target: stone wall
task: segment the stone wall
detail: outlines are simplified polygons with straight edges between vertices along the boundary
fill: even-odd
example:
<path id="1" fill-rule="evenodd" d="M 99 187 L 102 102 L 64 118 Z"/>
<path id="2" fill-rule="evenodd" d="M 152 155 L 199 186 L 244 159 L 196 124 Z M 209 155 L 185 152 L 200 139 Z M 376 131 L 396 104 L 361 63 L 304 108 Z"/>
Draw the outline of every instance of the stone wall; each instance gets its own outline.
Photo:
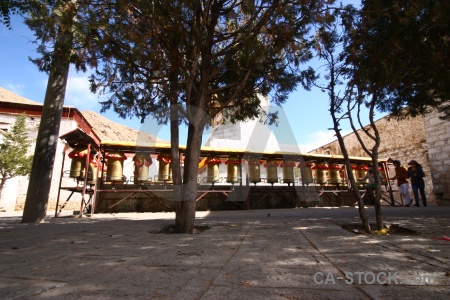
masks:
<path id="1" fill-rule="evenodd" d="M 436 204 L 443 205 L 450 202 L 450 159 L 449 155 L 450 151 L 449 139 L 450 135 L 449 122 L 440 120 L 437 114 L 433 113 L 425 117 L 410 118 L 398 121 L 387 116 L 376 121 L 376 125 L 381 135 L 381 143 L 379 151 L 379 157 L 397 159 L 406 167 L 408 162 L 413 159 L 419 162 L 422 166 L 426 175 L 425 179 L 427 200 L 431 205 Z M 351 133 L 344 137 L 344 141 L 350 156 L 367 156 L 358 141 L 355 134 Z M 323 154 L 342 155 L 338 142 L 334 141 L 310 152 L 310 153 Z M 373 143 L 366 137 L 362 139 L 371 148 Z M 390 169 L 391 176 L 394 176 L 392 169 Z M 362 130 L 358 131 L 363 135 Z M 410 188 L 411 196 L 412 192 Z"/>
<path id="2" fill-rule="evenodd" d="M 433 184 L 433 188 L 438 205 L 450 205 L 450 126 L 449 121 L 444 121 L 439 118 L 440 115 L 435 113 L 426 116 L 424 119 L 425 134 L 427 143 L 428 155 Z"/>

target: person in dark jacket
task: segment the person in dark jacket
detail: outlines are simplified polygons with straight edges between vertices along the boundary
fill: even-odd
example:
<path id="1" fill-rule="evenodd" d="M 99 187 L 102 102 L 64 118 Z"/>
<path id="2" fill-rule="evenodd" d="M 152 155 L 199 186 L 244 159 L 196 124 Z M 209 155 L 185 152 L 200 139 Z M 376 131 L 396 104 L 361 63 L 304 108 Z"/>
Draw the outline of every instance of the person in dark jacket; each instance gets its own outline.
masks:
<path id="1" fill-rule="evenodd" d="M 418 207 L 420 206 L 419 201 L 419 190 L 422 199 L 423 207 L 427 207 L 425 192 L 425 183 L 423 177 L 425 177 L 422 167 L 417 161 L 413 160 L 411 160 L 408 164 L 409 166 L 407 174 L 407 178 L 410 179 L 415 201 L 415 202 L 414 206 Z"/>

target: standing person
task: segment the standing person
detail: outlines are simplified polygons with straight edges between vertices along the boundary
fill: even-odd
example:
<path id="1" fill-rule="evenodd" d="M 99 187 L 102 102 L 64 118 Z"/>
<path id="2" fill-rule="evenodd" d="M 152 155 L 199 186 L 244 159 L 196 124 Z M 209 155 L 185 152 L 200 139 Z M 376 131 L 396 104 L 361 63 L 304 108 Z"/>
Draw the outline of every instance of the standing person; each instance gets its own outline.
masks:
<path id="1" fill-rule="evenodd" d="M 374 193 L 376 188 L 375 177 L 375 173 L 374 173 L 372 164 L 368 164 L 368 169 L 365 176 L 362 178 L 358 178 L 359 181 L 364 181 L 368 179 L 370 181 L 369 182 L 366 187 L 366 191 L 365 195 L 366 195 L 368 200 L 368 204 L 372 205 L 375 204 L 375 195 Z M 382 179 L 382 177 L 380 173 L 379 174 L 378 172 L 379 179 L 380 177 L 380 183 Z"/>
<path id="2" fill-rule="evenodd" d="M 399 190 L 400 195 L 405 197 L 406 201 L 406 207 L 410 207 L 411 203 L 412 205 L 412 200 L 409 195 L 408 186 L 407 173 L 408 173 L 406 168 L 402 166 L 399 160 L 394 160 L 393 163 L 395 167 L 395 175 L 392 179 L 392 180 L 397 179 L 397 183 Z"/>
<path id="3" fill-rule="evenodd" d="M 425 177 L 422 167 L 417 161 L 413 160 L 412 160 L 407 164 L 411 167 L 408 168 L 407 174 L 407 178 L 411 180 L 411 184 L 414 196 L 415 202 L 414 206 L 419 207 L 420 207 L 419 202 L 419 198 L 418 191 L 420 191 L 421 199 L 422 197 L 422 202 L 424 207 L 427 207 L 425 192 L 425 183 L 423 177 Z"/>

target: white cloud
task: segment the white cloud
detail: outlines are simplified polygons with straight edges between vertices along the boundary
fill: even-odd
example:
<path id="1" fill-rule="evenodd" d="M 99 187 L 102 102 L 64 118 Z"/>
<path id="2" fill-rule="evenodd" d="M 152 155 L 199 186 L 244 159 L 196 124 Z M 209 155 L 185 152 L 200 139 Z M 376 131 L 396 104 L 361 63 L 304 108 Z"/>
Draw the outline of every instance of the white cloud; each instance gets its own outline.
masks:
<path id="1" fill-rule="evenodd" d="M 100 111 L 100 104 L 98 103 L 101 98 L 97 95 L 92 93 L 89 88 L 90 84 L 88 79 L 89 73 L 77 73 L 73 76 L 69 76 L 68 81 L 66 93 L 66 98 L 65 105 L 72 106 L 77 108 L 81 111 L 88 110 Z M 71 69 L 71 73 L 75 71 Z"/>

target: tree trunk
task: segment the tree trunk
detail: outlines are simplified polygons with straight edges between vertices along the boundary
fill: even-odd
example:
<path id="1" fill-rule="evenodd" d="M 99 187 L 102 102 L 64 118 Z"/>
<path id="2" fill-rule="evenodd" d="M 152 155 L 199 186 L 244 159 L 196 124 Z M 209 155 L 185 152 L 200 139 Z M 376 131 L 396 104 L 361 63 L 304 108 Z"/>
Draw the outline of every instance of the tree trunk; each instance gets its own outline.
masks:
<path id="1" fill-rule="evenodd" d="M 183 210 L 182 187 L 182 178 L 180 162 L 179 139 L 179 126 L 178 109 L 177 104 L 171 104 L 170 111 L 171 116 L 170 119 L 171 141 L 171 158 L 172 156 L 171 164 L 172 168 L 173 190 L 173 196 L 174 204 L 176 215 L 176 224 L 178 219 L 181 215 Z M 175 225 L 176 229 L 179 226 Z"/>
<path id="2" fill-rule="evenodd" d="M 339 121 L 336 117 L 337 98 L 334 92 L 335 82 L 335 75 L 333 70 L 331 73 L 331 79 L 330 112 L 333 123 L 333 128 L 335 132 L 341 151 L 343 155 L 346 167 L 347 173 L 347 177 L 350 183 L 351 191 L 354 194 L 358 204 L 358 209 L 360 217 L 366 233 L 370 234 L 371 230 L 370 226 L 364 206 L 363 200 L 361 196 L 354 177 L 353 174 L 349 157 L 344 141 L 339 128 Z"/>
<path id="3" fill-rule="evenodd" d="M 48 200 L 51 184 L 55 156 L 59 135 L 59 131 L 63 108 L 70 63 L 69 58 L 70 53 L 67 48 L 67 40 L 64 34 L 59 34 L 63 36 L 56 43 L 53 58 L 52 70 L 50 72 L 42 113 L 36 144 L 30 177 L 22 220 L 23 223 L 40 223 L 46 216 Z"/>
<path id="4" fill-rule="evenodd" d="M 382 196 L 381 188 L 381 184 L 379 176 L 378 167 L 378 147 L 375 148 L 377 148 L 373 153 L 373 158 L 372 162 L 374 167 L 373 166 L 373 170 L 375 178 L 376 189 L 375 194 L 375 210 L 376 218 L 377 230 L 381 230 L 384 228 L 384 224 L 382 212 L 381 207 L 381 194 Z"/>
<path id="5" fill-rule="evenodd" d="M 356 183 L 355 179 L 351 170 L 351 164 L 349 158 L 349 156 L 344 143 L 343 138 L 341 134 L 339 129 L 335 130 L 336 134 L 344 159 L 346 167 L 347 173 L 347 177 L 350 183 L 351 189 L 355 196 L 357 200 L 358 204 L 358 209 L 360 217 L 366 233 L 370 234 L 371 230 L 370 226 L 364 206 L 363 200 L 360 193 Z"/>
<path id="6" fill-rule="evenodd" d="M 377 230 L 381 230 L 384 229 L 384 222 L 382 213 L 380 200 L 377 195 L 375 203 L 376 220 L 377 226 Z M 378 195 L 381 191 L 381 187 L 379 186 L 377 186 L 376 190 L 377 188 L 376 194 Z"/>
<path id="7" fill-rule="evenodd" d="M 2 192 L 4 187 L 7 180 L 8 179 L 4 176 L 2 176 L 2 178 L 0 180 L 0 200 L 1 198 Z"/>
<path id="8" fill-rule="evenodd" d="M 184 166 L 182 198 L 177 204 L 175 226 L 175 231 L 182 233 L 193 233 L 195 218 L 196 207 L 197 189 L 198 166 L 201 149 L 202 136 L 204 125 L 195 125 L 190 122 L 188 129 L 188 135 Z"/>
<path id="9" fill-rule="evenodd" d="M 378 169 L 378 152 L 381 141 L 379 132 L 374 121 L 374 112 L 376 100 L 376 96 L 375 94 L 370 107 L 370 117 L 369 115 L 371 126 L 374 132 L 374 141 L 375 143 L 372 149 L 372 153 L 371 153 L 373 169 L 376 187 L 375 194 L 375 210 L 376 218 L 377 230 L 381 230 L 384 228 L 384 224 L 382 212 L 381 207 L 381 184 Z"/>

